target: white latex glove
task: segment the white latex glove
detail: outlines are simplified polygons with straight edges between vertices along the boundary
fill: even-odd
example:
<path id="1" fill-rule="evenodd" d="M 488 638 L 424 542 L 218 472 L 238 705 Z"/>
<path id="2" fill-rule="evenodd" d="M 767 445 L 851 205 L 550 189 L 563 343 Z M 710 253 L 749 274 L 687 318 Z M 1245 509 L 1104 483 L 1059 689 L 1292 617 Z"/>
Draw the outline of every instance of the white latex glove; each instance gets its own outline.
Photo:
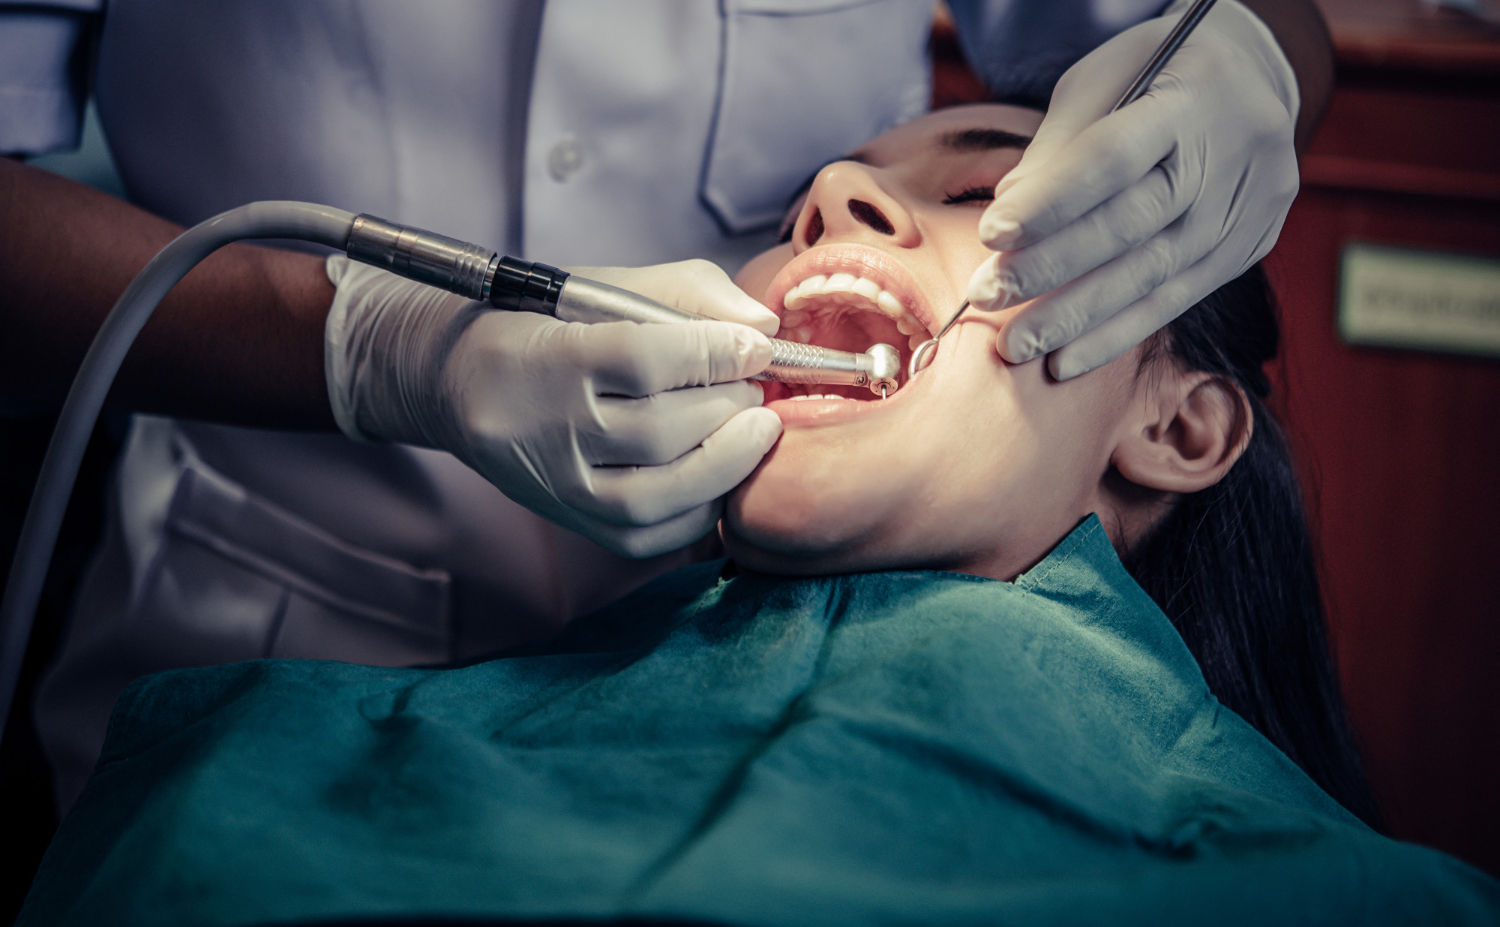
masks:
<path id="1" fill-rule="evenodd" d="M 1001 181 L 978 226 L 981 240 L 998 251 L 972 275 L 968 296 L 980 309 L 998 309 L 1032 300 L 1007 321 L 997 337 L 1000 355 L 1018 364 L 1050 351 L 1049 369 L 1057 379 L 1067 379 L 1112 361 L 1265 255 L 1274 244 L 1299 183 L 1293 137 L 1300 100 L 1294 72 L 1266 25 L 1237 0 L 1219 0 L 1140 99 L 1110 115 L 1109 111 L 1179 18 L 1180 10 L 1129 29 L 1096 49 L 1065 73 L 1052 96 L 1049 111 L 1017 167 Z"/>
<path id="2" fill-rule="evenodd" d="M 749 475 L 781 433 L 780 419 L 762 405 L 762 388 L 744 378 L 762 370 L 772 357 L 769 339 L 749 325 L 775 330 L 776 317 L 737 288 L 721 270 L 704 260 L 636 269 L 591 269 L 587 275 L 695 314 L 737 320 L 674 325 L 574 324 L 531 313 L 500 311 L 335 255 L 326 264 L 337 291 L 325 330 L 325 369 L 334 414 L 343 433 L 358 440 L 398 442 L 447 450 L 483 475 L 509 497 L 548 519 L 629 557 L 648 557 L 690 544 L 714 528 L 722 509 L 722 496 Z"/>

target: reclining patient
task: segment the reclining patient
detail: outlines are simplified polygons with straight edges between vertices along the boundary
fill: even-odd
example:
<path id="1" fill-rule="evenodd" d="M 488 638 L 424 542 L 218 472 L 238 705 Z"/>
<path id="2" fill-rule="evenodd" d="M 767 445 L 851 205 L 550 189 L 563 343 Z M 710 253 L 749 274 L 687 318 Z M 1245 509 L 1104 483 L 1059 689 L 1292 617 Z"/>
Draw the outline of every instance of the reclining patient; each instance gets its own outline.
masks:
<path id="1" fill-rule="evenodd" d="M 1117 362 L 1064 383 L 1049 379 L 1042 361 L 1010 366 L 994 348 L 1001 317 L 973 312 L 946 336 L 934 364 L 886 401 L 856 390 L 768 388 L 767 399 L 787 425 L 778 447 L 732 496 L 721 529 L 730 560 L 689 567 L 575 623 L 556 640 L 461 669 L 399 670 L 307 661 L 264 661 L 159 674 L 137 681 L 117 703 L 102 761 L 51 846 L 20 922 L 249 924 L 306 920 L 591 919 L 776 924 L 800 922 L 1493 922 L 1500 914 L 1500 885 L 1457 861 L 1378 836 L 1327 660 L 1308 535 L 1288 454 L 1265 400 L 1278 336 L 1265 279 L 1253 269 Z M 820 173 L 792 211 L 782 244 L 749 264 L 739 282 L 783 313 L 783 336 L 857 350 L 885 341 L 907 352 L 948 319 L 984 252 L 974 233 L 980 211 L 1040 120 L 1033 111 L 988 105 L 942 111 L 890 132 Z"/>

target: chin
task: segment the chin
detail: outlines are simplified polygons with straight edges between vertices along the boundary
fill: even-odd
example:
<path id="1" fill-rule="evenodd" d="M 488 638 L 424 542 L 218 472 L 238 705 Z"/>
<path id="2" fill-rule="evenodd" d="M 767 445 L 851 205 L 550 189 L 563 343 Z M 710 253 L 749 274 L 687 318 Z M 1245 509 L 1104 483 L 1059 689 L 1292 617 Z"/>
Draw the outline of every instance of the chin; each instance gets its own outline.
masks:
<path id="1" fill-rule="evenodd" d="M 878 500 L 896 498 L 890 486 L 871 487 L 847 474 L 833 480 L 807 479 L 805 471 L 788 461 L 768 457 L 757 471 L 729 495 L 719 530 L 727 553 L 739 566 L 762 573 L 801 576 L 866 572 L 933 565 L 942 559 L 914 549 L 899 506 L 883 505 Z"/>
<path id="2" fill-rule="evenodd" d="M 862 568 L 860 552 L 866 532 L 856 527 L 859 500 L 837 489 L 813 488 L 817 483 L 790 472 L 785 462 L 778 466 L 773 453 L 754 474 L 729 495 L 720 529 L 727 553 L 740 565 L 759 572 L 792 575 L 807 575 L 854 571 Z"/>
<path id="3" fill-rule="evenodd" d="M 821 507 L 811 493 L 795 485 L 773 488 L 758 480 L 756 475 L 734 491 L 727 500 L 721 530 L 726 552 L 740 565 L 760 572 L 795 575 L 827 572 L 826 563 L 840 546 L 836 532 L 829 530 L 830 520 L 819 515 Z"/>

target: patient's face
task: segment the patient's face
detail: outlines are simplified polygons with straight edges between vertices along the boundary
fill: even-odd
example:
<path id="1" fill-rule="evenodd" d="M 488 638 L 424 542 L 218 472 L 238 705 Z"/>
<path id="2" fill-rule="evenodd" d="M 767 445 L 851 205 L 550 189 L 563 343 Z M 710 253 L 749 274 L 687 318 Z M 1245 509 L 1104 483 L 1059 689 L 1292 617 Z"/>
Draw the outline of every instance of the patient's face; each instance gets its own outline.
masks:
<path id="1" fill-rule="evenodd" d="M 933 365 L 884 402 L 863 388 L 767 386 L 767 404 L 783 418 L 785 433 L 754 474 L 731 495 L 723 525 L 726 544 L 737 561 L 752 569 L 788 573 L 821 573 L 917 566 L 957 570 L 1007 579 L 1033 565 L 1086 514 L 1100 509 L 1100 484 L 1136 393 L 1136 353 L 1064 384 L 1049 379 L 1043 359 L 1015 366 L 1001 359 L 993 342 L 1003 316 L 970 311 L 944 338 Z M 1041 120 L 1039 112 L 987 104 L 940 111 L 887 133 L 819 174 L 802 202 L 794 205 L 789 241 L 755 258 L 737 277 L 738 284 L 783 316 L 780 337 L 858 352 L 880 341 L 900 348 L 904 359 L 960 306 L 971 273 L 989 253 L 977 239 L 977 222 L 996 184 L 1022 155 L 1004 133 L 1029 138 Z M 835 394 L 832 399 L 797 398 L 810 394 Z"/>

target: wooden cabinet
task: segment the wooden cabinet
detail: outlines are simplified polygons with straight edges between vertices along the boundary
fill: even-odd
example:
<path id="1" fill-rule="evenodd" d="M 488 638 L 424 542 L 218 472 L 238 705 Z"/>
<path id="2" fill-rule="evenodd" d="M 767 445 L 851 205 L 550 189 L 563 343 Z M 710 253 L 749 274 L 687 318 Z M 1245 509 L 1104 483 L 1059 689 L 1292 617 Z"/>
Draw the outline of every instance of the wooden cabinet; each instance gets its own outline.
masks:
<path id="1" fill-rule="evenodd" d="M 1435 846 L 1500 875 L 1500 437 L 1500 360 L 1348 345 L 1338 335 L 1336 320 L 1341 252 L 1352 241 L 1500 257 L 1500 30 L 1460 15 L 1429 10 L 1414 0 L 1321 0 L 1340 56 L 1337 89 L 1326 118 L 1302 162 L 1302 190 L 1267 265 L 1283 306 L 1285 347 L 1280 376 L 1321 543 L 1331 624 L 1349 708 L 1374 786 L 1394 835 Z"/>

